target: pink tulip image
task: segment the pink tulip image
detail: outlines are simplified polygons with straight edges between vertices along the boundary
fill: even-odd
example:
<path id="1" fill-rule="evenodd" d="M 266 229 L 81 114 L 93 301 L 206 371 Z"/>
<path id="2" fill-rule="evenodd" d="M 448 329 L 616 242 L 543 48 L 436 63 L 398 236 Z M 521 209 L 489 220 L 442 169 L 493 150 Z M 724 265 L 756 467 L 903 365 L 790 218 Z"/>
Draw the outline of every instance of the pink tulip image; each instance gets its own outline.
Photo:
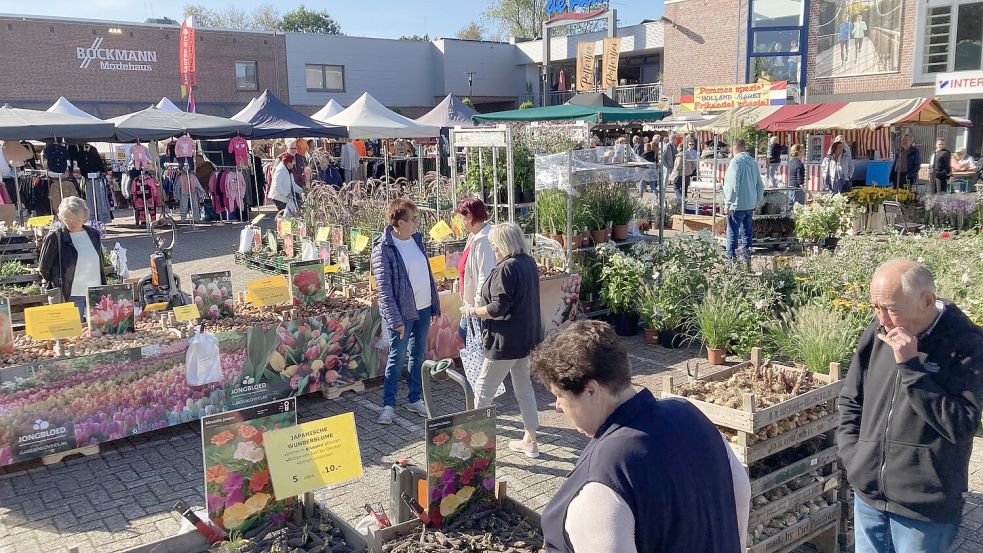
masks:
<path id="1" fill-rule="evenodd" d="M 427 358 L 432 359 L 440 359 L 450 357 L 456 357 L 460 356 L 460 350 L 464 345 L 458 332 L 458 327 L 446 314 L 442 314 L 431 326 L 428 338 Z"/>

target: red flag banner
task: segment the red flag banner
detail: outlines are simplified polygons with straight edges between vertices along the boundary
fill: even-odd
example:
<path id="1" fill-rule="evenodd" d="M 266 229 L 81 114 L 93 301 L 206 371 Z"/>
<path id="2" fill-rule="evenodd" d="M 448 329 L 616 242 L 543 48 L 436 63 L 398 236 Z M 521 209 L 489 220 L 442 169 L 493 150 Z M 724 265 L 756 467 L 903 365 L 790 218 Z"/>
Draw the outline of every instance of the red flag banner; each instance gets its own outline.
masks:
<path id="1" fill-rule="evenodd" d="M 185 97 L 193 86 L 196 84 L 196 50 L 194 20 L 194 16 L 190 16 L 184 20 L 180 31 L 179 48 L 179 70 L 181 89 L 181 98 Z"/>

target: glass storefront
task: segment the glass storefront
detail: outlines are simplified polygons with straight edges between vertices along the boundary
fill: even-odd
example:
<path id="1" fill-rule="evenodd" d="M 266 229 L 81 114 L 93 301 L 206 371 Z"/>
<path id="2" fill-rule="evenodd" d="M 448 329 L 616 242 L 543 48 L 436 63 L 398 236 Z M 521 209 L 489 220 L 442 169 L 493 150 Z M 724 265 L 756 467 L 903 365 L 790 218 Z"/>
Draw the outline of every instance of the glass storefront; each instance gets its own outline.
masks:
<path id="1" fill-rule="evenodd" d="M 787 81 L 793 85 L 800 84 L 803 79 L 803 70 L 801 46 L 806 41 L 805 0 L 752 0 L 749 33 L 747 74 L 749 83 L 760 80 L 777 81 Z"/>

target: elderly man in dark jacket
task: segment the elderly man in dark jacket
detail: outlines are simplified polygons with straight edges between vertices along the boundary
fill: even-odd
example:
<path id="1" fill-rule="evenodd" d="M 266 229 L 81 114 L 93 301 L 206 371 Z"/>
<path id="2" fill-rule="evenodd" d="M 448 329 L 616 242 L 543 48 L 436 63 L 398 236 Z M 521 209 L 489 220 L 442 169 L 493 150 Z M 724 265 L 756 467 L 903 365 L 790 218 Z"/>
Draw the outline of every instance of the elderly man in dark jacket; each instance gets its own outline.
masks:
<path id="1" fill-rule="evenodd" d="M 957 306 L 937 300 L 932 273 L 921 264 L 907 260 L 891 260 L 877 269 L 871 283 L 870 296 L 877 317 L 863 333 L 839 398 L 840 418 L 836 442 L 850 483 L 855 492 L 855 521 L 856 553 L 919 552 L 945 553 L 952 547 L 959 526 L 973 437 L 979 427 L 983 400 L 983 333 Z"/>

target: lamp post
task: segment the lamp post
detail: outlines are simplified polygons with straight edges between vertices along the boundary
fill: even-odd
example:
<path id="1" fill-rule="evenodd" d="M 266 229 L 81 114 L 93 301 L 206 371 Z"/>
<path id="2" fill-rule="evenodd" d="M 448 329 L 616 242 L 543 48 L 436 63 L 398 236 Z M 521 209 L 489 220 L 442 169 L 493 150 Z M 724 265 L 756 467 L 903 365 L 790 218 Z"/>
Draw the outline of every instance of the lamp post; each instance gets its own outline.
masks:
<path id="1" fill-rule="evenodd" d="M 469 99 L 473 94 L 473 77 L 475 73 L 476 72 L 468 71 L 470 72 L 465 72 L 468 78 L 469 88 Z M 473 103 L 473 98 L 472 101 Z"/>

